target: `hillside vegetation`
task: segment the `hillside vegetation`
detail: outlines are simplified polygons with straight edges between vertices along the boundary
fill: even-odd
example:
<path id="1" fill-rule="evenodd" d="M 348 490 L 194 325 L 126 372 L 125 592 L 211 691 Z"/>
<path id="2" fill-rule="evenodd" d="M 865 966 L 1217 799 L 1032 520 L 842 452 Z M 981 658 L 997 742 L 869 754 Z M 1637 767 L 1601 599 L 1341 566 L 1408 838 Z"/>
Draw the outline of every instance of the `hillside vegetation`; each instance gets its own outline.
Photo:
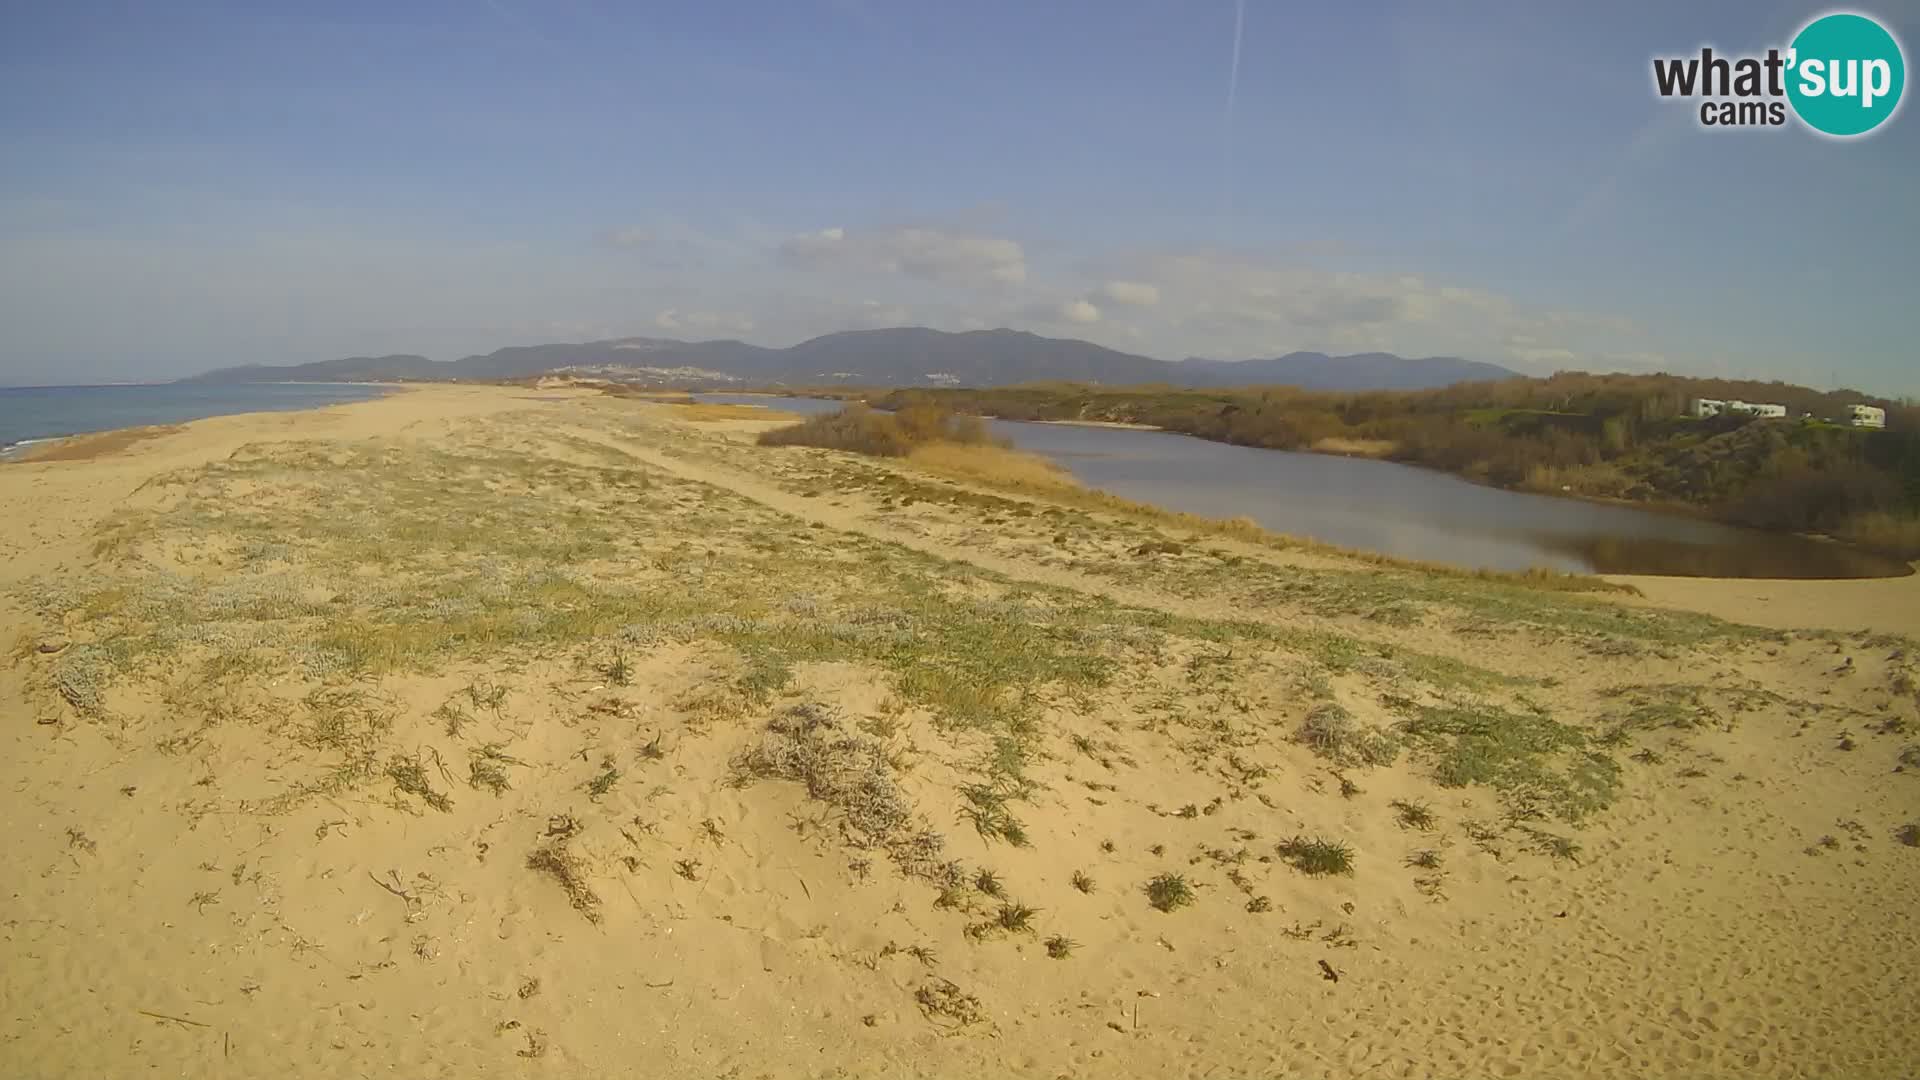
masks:
<path id="1" fill-rule="evenodd" d="M 1870 399 L 1853 392 L 1825 393 L 1787 384 L 1575 373 L 1409 392 L 1328 393 L 1276 386 L 1205 392 L 1160 386 L 1104 387 L 1055 383 L 994 389 L 893 391 L 871 399 L 883 409 L 933 403 L 959 410 L 1018 420 L 1076 419 L 1140 423 L 1223 442 L 1276 449 L 1356 452 L 1448 471 L 1500 487 L 1683 505 L 1726 521 L 1769 529 L 1828 534 L 1908 557 L 1920 556 L 1920 410 L 1893 405 L 1885 431 L 1856 430 L 1821 420 L 1843 414 L 1845 405 Z M 1734 416 L 1697 420 L 1685 414 L 1695 396 L 1780 403 L 1798 420 L 1763 421 Z"/>

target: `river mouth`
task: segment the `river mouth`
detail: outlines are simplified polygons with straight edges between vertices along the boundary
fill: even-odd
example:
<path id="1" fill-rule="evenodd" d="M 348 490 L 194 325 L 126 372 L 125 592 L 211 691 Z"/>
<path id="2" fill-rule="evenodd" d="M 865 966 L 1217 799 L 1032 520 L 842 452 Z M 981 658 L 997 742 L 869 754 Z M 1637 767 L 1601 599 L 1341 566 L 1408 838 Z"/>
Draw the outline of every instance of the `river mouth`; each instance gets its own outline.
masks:
<path id="1" fill-rule="evenodd" d="M 989 426 L 1016 446 L 1055 461 L 1087 486 L 1136 501 L 1213 518 L 1247 517 L 1270 531 L 1392 557 L 1488 570 L 1519 571 L 1539 568 L 1578 573 L 1726 578 L 1849 579 L 1906 576 L 1914 571 L 1907 562 L 1843 544 L 1739 527 L 1683 515 L 1486 487 L 1453 475 L 1386 461 L 1242 447 L 1152 430 L 994 420 Z M 700 394 L 698 401 L 766 406 L 806 414 L 843 408 L 836 400 L 731 394 Z"/>

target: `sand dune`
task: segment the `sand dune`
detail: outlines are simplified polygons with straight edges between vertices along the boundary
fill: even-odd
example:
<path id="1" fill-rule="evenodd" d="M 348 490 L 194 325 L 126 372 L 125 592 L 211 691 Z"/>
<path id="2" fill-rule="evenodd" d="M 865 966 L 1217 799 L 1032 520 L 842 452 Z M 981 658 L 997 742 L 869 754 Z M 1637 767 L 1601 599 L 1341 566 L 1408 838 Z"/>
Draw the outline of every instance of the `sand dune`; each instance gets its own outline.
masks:
<path id="1" fill-rule="evenodd" d="M 442 387 L 322 411 L 208 419 L 72 459 L 0 465 L 0 630 L 13 650 L 0 674 L 7 914 L 0 928 L 0 1072 L 34 1076 L 370 1076 L 1907 1077 L 1920 1052 L 1913 1015 L 1920 816 L 1920 657 L 1898 583 L 1640 582 L 1644 599 L 1418 571 L 1190 527 L 1110 505 L 1001 488 L 952 462 L 887 462 L 751 443 L 763 422 L 575 391 Z"/>

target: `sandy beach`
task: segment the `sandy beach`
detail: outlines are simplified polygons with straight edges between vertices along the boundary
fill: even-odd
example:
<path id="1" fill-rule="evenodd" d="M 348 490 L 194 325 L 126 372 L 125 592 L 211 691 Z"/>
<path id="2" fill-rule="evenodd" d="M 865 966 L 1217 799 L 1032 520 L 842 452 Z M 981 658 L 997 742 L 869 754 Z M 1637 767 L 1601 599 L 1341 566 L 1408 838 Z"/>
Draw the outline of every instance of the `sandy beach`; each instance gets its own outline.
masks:
<path id="1" fill-rule="evenodd" d="M 1858 583 L 1632 579 L 1640 595 L 1412 569 L 1180 522 L 1063 490 L 1015 489 L 934 464 L 753 444 L 770 420 L 570 389 L 436 386 L 316 411 L 230 416 L 66 446 L 0 468 L 0 698 L 6 916 L 0 923 L 0 1072 L 19 1076 L 1281 1077 L 1910 1077 L 1920 1052 L 1912 974 L 1920 969 L 1920 594 L 1920 577 Z"/>

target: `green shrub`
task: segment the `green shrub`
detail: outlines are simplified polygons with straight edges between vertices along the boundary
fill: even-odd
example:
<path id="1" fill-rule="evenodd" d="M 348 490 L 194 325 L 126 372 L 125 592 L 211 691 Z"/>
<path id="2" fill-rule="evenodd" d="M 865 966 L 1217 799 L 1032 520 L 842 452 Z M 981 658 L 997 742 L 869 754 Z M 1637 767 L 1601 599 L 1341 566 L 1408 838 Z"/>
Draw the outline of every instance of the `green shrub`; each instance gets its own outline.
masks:
<path id="1" fill-rule="evenodd" d="M 1309 876 L 1350 875 L 1353 871 L 1353 851 L 1346 844 L 1320 839 L 1309 840 L 1303 837 L 1295 837 L 1278 844 L 1277 850 L 1282 859 Z"/>

